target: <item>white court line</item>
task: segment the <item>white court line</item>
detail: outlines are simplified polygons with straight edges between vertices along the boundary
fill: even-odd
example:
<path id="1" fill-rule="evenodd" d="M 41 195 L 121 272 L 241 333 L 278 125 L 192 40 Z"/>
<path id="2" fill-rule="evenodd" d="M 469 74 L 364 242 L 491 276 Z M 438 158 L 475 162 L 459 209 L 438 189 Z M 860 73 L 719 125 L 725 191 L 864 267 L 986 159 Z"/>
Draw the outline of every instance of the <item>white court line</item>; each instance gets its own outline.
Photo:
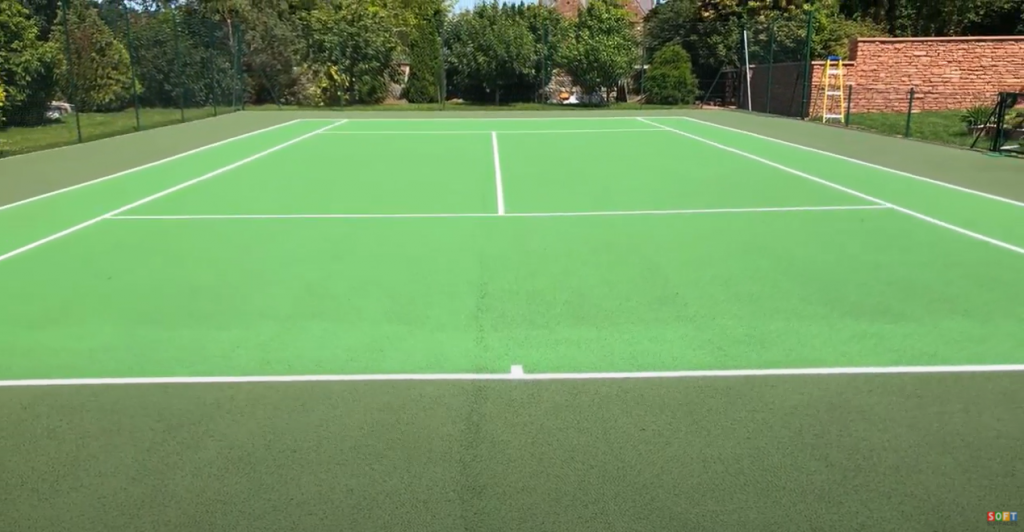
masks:
<path id="1" fill-rule="evenodd" d="M 484 121 L 551 121 L 574 120 L 580 121 L 589 120 L 635 120 L 637 116 L 550 116 L 528 117 L 453 117 L 425 118 L 348 118 L 348 122 L 422 122 L 427 121 L 444 122 L 449 121 L 454 122 L 459 121 L 463 122 Z M 302 121 L 321 121 L 336 120 L 335 118 L 303 118 Z M 678 118 L 682 116 L 650 116 L 646 118 Z"/>
<path id="2" fill-rule="evenodd" d="M 186 384 L 293 383 L 328 382 L 407 381 L 524 381 L 653 379 L 803 376 L 869 375 L 888 374 L 950 374 L 1024 372 L 1024 364 L 1002 365 L 903 366 L 885 367 L 845 367 L 769 369 L 715 370 L 581 373 L 516 373 L 514 369 L 508 373 L 400 374 L 304 375 L 276 376 L 145 377 L 0 380 L 0 388 L 103 385 Z"/>
<path id="3" fill-rule="evenodd" d="M 131 215 L 109 216 L 110 220 L 200 220 L 223 219 L 360 219 L 387 218 L 452 218 L 521 217 L 564 217 L 599 216 L 671 215 L 730 213 L 828 211 L 889 209 L 884 205 L 862 205 L 858 206 L 783 207 L 703 209 L 667 210 L 571 212 L 504 213 L 465 213 L 387 214 L 272 214 L 262 215 L 258 214 L 242 215 Z"/>
<path id="4" fill-rule="evenodd" d="M 491 133 L 492 141 L 492 146 L 494 165 L 496 191 L 497 209 L 499 215 L 505 215 L 505 205 L 499 154 L 497 133 L 492 131 Z"/>
<path id="5" fill-rule="evenodd" d="M 324 131 L 323 135 L 435 135 L 440 134 L 463 135 L 479 135 L 493 133 L 488 130 L 472 131 L 353 131 Z M 562 134 L 640 132 L 666 132 L 659 128 L 625 128 L 623 129 L 584 129 L 562 130 L 518 130 L 500 131 L 501 135 L 512 134 Z"/>
<path id="6" fill-rule="evenodd" d="M 155 166 L 240 139 L 302 121 L 297 119 L 233 137 L 168 157 L 163 159 L 99 178 L 18 201 L 4 205 L 0 205 L 0 211 L 73 190 L 98 183 Z"/>
<path id="7" fill-rule="evenodd" d="M 914 211 L 901 207 L 866 194 L 861 193 L 823 179 L 768 160 L 746 152 L 720 144 L 716 142 L 689 133 L 651 122 L 643 118 L 637 118 L 641 121 L 658 126 L 681 135 L 751 159 L 787 172 L 819 183 L 861 198 L 890 208 L 925 221 L 982 241 L 1019 253 L 1024 255 L 1024 248 L 1019 247 L 936 219 Z"/>
<path id="8" fill-rule="evenodd" d="M 69 234 L 94 224 L 102 220 L 107 219 L 120 213 L 176 191 L 230 170 L 317 134 L 321 131 L 343 123 L 343 120 L 286 142 L 199 177 L 167 189 L 107 213 L 9 252 L 0 256 L 0 261 L 2 261 Z"/>
<path id="9" fill-rule="evenodd" d="M 890 168 L 850 157 L 790 142 L 743 130 L 683 116 L 666 117 L 667 118 L 682 119 L 736 132 L 824 155 L 840 159 L 864 166 L 931 183 L 952 189 L 1011 204 L 1024 207 L 1024 202 L 1018 201 L 941 181 Z"/>

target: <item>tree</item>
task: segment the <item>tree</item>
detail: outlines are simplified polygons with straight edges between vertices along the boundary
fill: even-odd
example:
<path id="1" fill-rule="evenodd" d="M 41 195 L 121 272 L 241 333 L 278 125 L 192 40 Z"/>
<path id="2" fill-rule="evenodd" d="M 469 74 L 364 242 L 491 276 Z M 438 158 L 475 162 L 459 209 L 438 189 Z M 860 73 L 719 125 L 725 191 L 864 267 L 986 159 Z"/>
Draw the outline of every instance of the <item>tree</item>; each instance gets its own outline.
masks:
<path id="1" fill-rule="evenodd" d="M 438 12 L 438 16 L 429 18 L 418 23 L 413 28 L 409 40 L 409 76 L 403 91 L 405 99 L 411 103 L 431 103 L 438 102 L 439 92 L 440 74 L 442 66 L 441 45 L 439 30 L 442 20 Z"/>
<path id="2" fill-rule="evenodd" d="M 372 104 L 381 103 L 388 97 L 391 85 L 400 80 L 400 74 L 396 65 L 400 48 L 396 34 L 398 29 L 392 16 L 382 8 L 367 0 L 342 0 L 338 3 L 320 5 L 300 17 L 300 34 L 303 46 L 303 62 L 308 70 L 325 74 L 335 68 L 338 75 L 337 88 L 343 95 L 346 103 L 359 103 Z M 330 84 L 330 80 L 322 79 L 317 85 Z"/>
<path id="3" fill-rule="evenodd" d="M 650 52 L 654 52 L 669 44 L 682 44 L 682 38 L 691 32 L 691 26 L 697 21 L 698 4 L 697 0 L 669 0 L 656 6 L 645 15 L 644 22 L 644 31 L 642 39 L 644 48 Z"/>
<path id="4" fill-rule="evenodd" d="M 57 54 L 57 71 L 61 89 L 65 96 L 70 96 L 80 112 L 120 110 L 127 106 L 132 89 L 131 67 L 128 52 L 106 24 L 100 19 L 97 10 L 80 1 L 69 2 L 65 29 L 65 13 L 58 15 L 58 22 L 51 35 L 51 44 L 56 47 L 65 48 L 68 56 Z M 69 45 L 65 40 L 65 34 L 69 40 Z"/>
<path id="5" fill-rule="evenodd" d="M 691 60 L 686 51 L 678 44 L 671 44 L 660 49 L 654 56 L 645 83 L 646 101 L 653 104 L 674 105 L 693 104 L 697 93 L 697 83 L 692 71 Z"/>
<path id="6" fill-rule="evenodd" d="M 4 123 L 4 105 L 6 101 L 6 96 L 4 87 L 2 79 L 0 79 L 0 127 L 2 127 Z"/>
<path id="7" fill-rule="evenodd" d="M 36 125 L 43 121 L 47 105 L 56 90 L 51 80 L 54 52 L 52 47 L 38 41 L 38 28 L 28 11 L 16 0 L 0 0 L 0 75 L 5 93 L 4 114 L 7 125 Z"/>
<path id="8" fill-rule="evenodd" d="M 512 88 L 522 76 L 529 76 L 537 66 L 537 52 L 534 40 L 523 18 L 517 15 L 513 8 L 492 2 L 477 5 L 471 12 L 463 12 L 453 20 L 447 56 L 462 90 L 469 91 L 479 87 L 496 104 L 501 103 L 503 91 Z"/>
<path id="9" fill-rule="evenodd" d="M 639 59 L 639 44 L 628 12 L 613 0 L 594 0 L 578 13 L 577 19 L 570 23 L 569 36 L 559 55 L 559 65 L 588 96 L 603 88 L 609 91 L 618 86 L 629 74 Z"/>

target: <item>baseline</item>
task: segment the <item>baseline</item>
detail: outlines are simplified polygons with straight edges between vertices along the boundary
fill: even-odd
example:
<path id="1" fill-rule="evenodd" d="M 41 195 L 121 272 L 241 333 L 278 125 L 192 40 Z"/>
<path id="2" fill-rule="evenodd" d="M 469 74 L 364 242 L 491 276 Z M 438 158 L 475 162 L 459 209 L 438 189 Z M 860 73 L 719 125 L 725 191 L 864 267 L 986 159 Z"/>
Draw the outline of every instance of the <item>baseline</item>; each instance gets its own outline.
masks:
<path id="1" fill-rule="evenodd" d="M 346 120 L 342 120 L 331 124 L 315 131 L 301 136 L 214 171 L 149 196 L 72 227 L 26 245 L 0 256 L 0 261 L 8 259 L 51 241 L 92 225 L 98 222 L 176 191 L 220 174 L 315 135 L 319 132 L 341 124 Z"/>
<path id="2" fill-rule="evenodd" d="M 446 130 L 412 131 L 391 130 L 389 131 L 327 131 L 320 133 L 326 135 L 435 135 L 439 134 L 446 135 L 479 135 L 492 133 L 492 131 L 450 131 Z M 656 128 L 626 128 L 622 129 L 584 129 L 562 130 L 512 130 L 495 132 L 503 135 L 510 134 L 566 134 L 589 133 L 611 133 L 634 132 L 664 132 L 664 130 Z"/>
<path id="3" fill-rule="evenodd" d="M 646 123 L 658 126 L 678 134 L 762 163 L 864 199 L 893 209 L 927 222 L 997 246 L 1024 255 L 1024 248 L 1019 247 L 963 228 L 896 205 L 826 180 L 737 149 L 704 138 L 693 134 L 651 122 L 644 118 L 636 118 Z"/>
<path id="4" fill-rule="evenodd" d="M 565 212 L 501 213 L 385 214 L 261 214 L 239 215 L 117 215 L 107 216 L 112 220 L 203 220 L 226 219 L 333 219 L 398 218 L 434 218 L 539 217 L 619 216 L 654 215 L 674 215 L 730 213 L 783 212 L 818 211 L 869 210 L 889 209 L 884 205 L 852 206 L 778 207 L 666 210 L 617 211 Z"/>
<path id="5" fill-rule="evenodd" d="M 285 383 L 395 381 L 527 381 L 582 380 L 649 379 L 662 378 L 700 378 L 863 375 L 896 374 L 944 374 L 1024 372 L 1024 364 L 1003 365 L 902 366 L 882 367 L 854 367 L 766 369 L 715 370 L 587 373 L 525 373 L 521 366 L 513 366 L 509 373 L 404 374 L 296 375 L 244 376 L 89 378 L 0 380 L 0 388 L 107 385 Z"/>

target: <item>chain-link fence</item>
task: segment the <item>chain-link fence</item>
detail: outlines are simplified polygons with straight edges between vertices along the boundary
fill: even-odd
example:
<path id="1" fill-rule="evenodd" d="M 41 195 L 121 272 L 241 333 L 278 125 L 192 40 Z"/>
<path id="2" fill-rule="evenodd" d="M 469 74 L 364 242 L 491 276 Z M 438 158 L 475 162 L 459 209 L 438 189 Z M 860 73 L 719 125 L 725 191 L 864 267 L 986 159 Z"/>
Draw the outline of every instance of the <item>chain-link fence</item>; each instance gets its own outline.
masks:
<path id="1" fill-rule="evenodd" d="M 37 68 L 50 70 L 52 76 L 38 75 L 33 91 L 35 97 L 4 113 L 4 129 L 0 134 L 0 157 L 81 142 L 228 113 L 240 109 L 244 102 L 245 82 L 242 67 L 242 31 L 237 24 L 219 23 L 189 7 L 163 3 L 148 5 L 143 3 L 107 2 L 97 5 L 85 0 L 60 0 L 48 39 L 42 42 Z"/>

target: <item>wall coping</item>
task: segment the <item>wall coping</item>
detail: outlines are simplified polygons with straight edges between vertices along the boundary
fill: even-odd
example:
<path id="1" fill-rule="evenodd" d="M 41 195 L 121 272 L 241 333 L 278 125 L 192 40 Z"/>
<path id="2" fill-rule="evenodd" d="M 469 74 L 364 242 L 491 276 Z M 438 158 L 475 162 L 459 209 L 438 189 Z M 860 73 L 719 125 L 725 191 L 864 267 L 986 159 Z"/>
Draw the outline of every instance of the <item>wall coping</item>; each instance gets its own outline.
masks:
<path id="1" fill-rule="evenodd" d="M 893 42 L 955 42 L 978 41 L 1024 41 L 1024 36 L 970 36 L 966 37 L 906 37 L 896 38 L 886 37 L 882 38 L 878 37 L 858 37 L 854 39 L 857 42 L 878 42 L 882 43 Z"/>

